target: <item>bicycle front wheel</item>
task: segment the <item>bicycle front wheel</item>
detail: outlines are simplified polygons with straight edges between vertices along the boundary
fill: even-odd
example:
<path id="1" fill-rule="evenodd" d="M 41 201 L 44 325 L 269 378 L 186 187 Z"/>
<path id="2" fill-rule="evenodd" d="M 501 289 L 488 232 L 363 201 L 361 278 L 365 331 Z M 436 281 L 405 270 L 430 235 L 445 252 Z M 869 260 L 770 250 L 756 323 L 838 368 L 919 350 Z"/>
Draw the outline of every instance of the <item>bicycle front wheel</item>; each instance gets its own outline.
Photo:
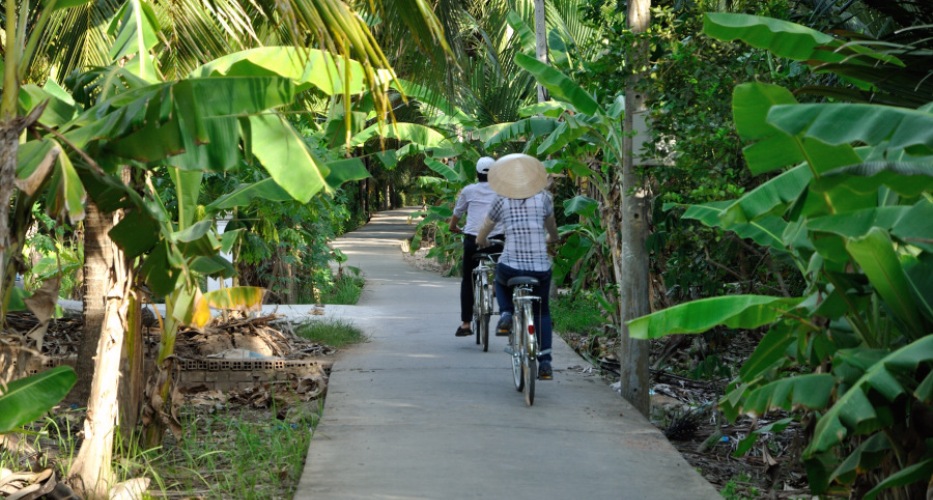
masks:
<path id="1" fill-rule="evenodd" d="M 475 334 L 476 342 L 477 345 L 481 344 L 481 324 L 482 326 L 484 316 L 483 311 L 483 287 L 480 277 L 474 274 L 473 285 L 473 297 L 474 301 L 473 308 L 472 328 Z"/>
<path id="2" fill-rule="evenodd" d="M 534 401 L 535 383 L 537 376 L 537 352 L 533 319 L 533 312 L 532 305 L 527 302 L 522 305 L 522 324 L 523 328 L 521 333 L 522 337 L 522 369 L 524 381 L 524 389 L 525 401 L 528 406 L 532 406 Z"/>

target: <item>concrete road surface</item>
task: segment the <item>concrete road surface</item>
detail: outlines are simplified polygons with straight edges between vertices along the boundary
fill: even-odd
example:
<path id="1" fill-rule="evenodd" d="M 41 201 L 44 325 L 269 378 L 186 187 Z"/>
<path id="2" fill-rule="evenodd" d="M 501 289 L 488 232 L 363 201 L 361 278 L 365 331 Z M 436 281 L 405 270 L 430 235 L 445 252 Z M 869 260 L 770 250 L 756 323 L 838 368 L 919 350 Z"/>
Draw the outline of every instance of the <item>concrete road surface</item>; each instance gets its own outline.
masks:
<path id="1" fill-rule="evenodd" d="M 399 244 L 414 232 L 410 209 L 378 213 L 366 227 L 338 239 L 336 244 L 365 275 L 366 286 L 358 306 L 326 307 L 325 317 L 338 317 L 356 323 L 370 338 L 369 342 L 351 347 L 338 354 L 331 376 L 322 419 L 314 434 L 295 499 L 517 499 L 721 499 L 716 490 L 687 464 L 665 437 L 601 379 L 583 370 L 588 364 L 554 335 L 554 381 L 538 381 L 534 406 L 528 407 L 513 385 L 509 356 L 503 352 L 506 338 L 493 337 L 489 351 L 484 353 L 473 337 L 454 337 L 459 321 L 459 278 L 447 278 L 418 269 L 403 260 Z"/>

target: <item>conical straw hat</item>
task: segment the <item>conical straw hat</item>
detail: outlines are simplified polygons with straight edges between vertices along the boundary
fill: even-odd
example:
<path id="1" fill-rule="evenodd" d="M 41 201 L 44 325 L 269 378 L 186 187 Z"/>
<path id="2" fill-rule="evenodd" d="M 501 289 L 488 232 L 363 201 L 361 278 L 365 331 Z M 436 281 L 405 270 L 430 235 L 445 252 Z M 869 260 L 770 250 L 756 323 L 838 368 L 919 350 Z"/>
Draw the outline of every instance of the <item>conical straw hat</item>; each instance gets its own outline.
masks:
<path id="1" fill-rule="evenodd" d="M 547 174 L 544 166 L 538 159 L 523 153 L 508 154 L 498 159 L 489 170 L 488 181 L 491 188 L 498 194 L 507 198 L 522 199 L 531 197 L 542 191 L 547 186 Z"/>

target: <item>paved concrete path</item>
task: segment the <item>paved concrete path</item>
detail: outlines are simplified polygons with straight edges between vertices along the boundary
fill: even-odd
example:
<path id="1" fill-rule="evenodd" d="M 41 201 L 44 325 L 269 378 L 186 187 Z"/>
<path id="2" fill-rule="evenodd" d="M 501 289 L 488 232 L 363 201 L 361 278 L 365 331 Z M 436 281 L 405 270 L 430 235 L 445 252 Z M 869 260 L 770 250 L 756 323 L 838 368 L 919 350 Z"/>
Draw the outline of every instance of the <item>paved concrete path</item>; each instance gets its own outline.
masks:
<path id="1" fill-rule="evenodd" d="M 493 337 L 489 351 L 484 353 L 473 337 L 459 338 L 453 335 L 459 321 L 459 278 L 445 278 L 416 268 L 403 260 L 399 243 L 413 234 L 414 224 L 408 221 L 411 209 L 378 213 L 366 227 L 338 239 L 336 244 L 349 258 L 348 264 L 362 269 L 367 283 L 358 306 L 327 307 L 325 317 L 342 317 L 360 326 L 371 340 L 339 353 L 332 372 L 321 423 L 314 433 L 296 499 L 583 499 L 691 499 L 720 498 L 715 489 L 684 461 L 663 435 L 597 376 L 583 373 L 584 361 L 555 335 L 553 381 L 538 382 L 534 406 L 526 407 L 522 394 L 515 390 L 504 338 Z"/>

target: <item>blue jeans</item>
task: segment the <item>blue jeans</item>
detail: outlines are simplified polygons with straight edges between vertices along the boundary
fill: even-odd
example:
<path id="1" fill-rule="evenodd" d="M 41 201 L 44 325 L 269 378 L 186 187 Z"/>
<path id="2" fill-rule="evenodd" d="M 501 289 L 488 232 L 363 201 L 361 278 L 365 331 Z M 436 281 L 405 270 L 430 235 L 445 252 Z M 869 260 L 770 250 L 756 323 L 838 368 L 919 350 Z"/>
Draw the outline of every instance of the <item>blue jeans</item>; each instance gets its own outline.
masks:
<path id="1" fill-rule="evenodd" d="M 501 313 L 514 313 L 514 307 L 512 301 L 512 287 L 505 286 L 509 279 L 520 276 L 526 276 L 536 278 L 540 283 L 533 288 L 533 293 L 542 299 L 532 302 L 533 306 L 534 321 L 538 335 L 540 354 L 538 358 L 540 362 L 550 364 L 552 359 L 550 351 L 552 344 L 552 325 L 549 307 L 549 296 L 552 274 L 551 270 L 540 272 L 518 270 L 501 263 L 496 266 L 496 296 L 499 307 Z"/>

